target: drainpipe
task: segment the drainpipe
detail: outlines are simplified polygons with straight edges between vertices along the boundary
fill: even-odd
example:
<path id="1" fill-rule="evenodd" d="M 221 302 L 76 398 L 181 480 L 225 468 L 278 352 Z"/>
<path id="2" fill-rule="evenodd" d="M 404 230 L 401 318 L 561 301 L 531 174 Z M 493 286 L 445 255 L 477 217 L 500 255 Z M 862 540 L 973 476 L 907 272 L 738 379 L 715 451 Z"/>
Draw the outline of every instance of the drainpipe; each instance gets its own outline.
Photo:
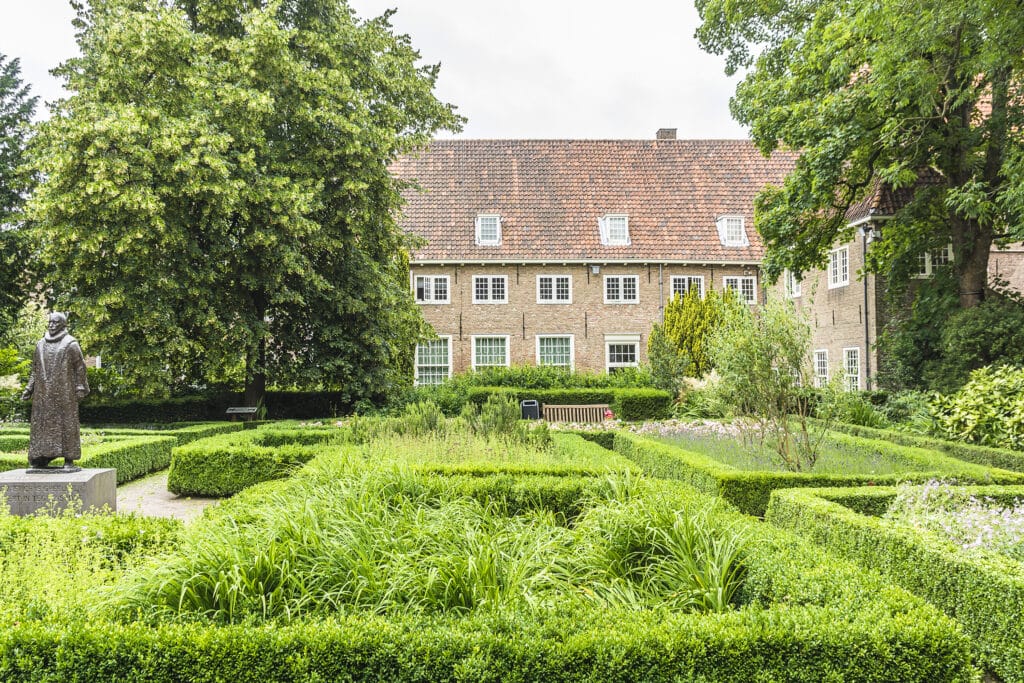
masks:
<path id="1" fill-rule="evenodd" d="M 663 281 L 663 264 L 659 264 L 659 278 L 658 282 L 659 286 L 659 306 L 661 322 L 664 323 L 665 303 Z"/>
<path id="2" fill-rule="evenodd" d="M 865 268 L 863 280 L 864 298 L 864 330 L 865 352 L 865 378 L 866 390 L 872 390 L 871 358 L 870 353 L 870 322 L 868 305 L 869 301 L 869 291 L 868 274 Z M 862 239 L 862 250 L 865 267 L 866 266 L 868 242 L 868 234 L 869 230 L 865 230 L 861 233 Z"/>

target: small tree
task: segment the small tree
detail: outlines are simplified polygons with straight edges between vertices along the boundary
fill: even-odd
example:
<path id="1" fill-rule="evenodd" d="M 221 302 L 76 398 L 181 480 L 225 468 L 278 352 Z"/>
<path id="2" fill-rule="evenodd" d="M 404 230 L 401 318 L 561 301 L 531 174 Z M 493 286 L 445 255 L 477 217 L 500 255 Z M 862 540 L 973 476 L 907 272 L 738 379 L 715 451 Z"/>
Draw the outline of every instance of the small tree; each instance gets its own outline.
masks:
<path id="1" fill-rule="evenodd" d="M 738 415 L 752 420 L 753 428 L 746 433 L 776 453 L 786 468 L 792 471 L 804 471 L 814 468 L 829 419 L 815 429 L 808 420 L 812 412 L 810 345 L 811 331 L 805 319 L 801 318 L 791 304 L 782 300 L 771 302 L 756 313 L 745 307 L 728 307 L 723 322 L 711 336 L 709 348 L 712 361 L 722 380 L 723 393 Z M 837 389 L 828 387 L 824 404 L 829 405 L 828 395 Z"/>
<path id="2" fill-rule="evenodd" d="M 696 289 L 690 289 L 684 297 L 674 296 L 665 307 L 663 324 L 655 324 L 649 337 L 648 352 L 655 381 L 659 388 L 676 393 L 680 390 L 684 376 L 704 377 L 714 367 L 708 352 L 709 338 L 722 323 L 729 308 L 741 306 L 731 290 L 726 290 L 720 294 L 712 289 L 704 296 Z"/>

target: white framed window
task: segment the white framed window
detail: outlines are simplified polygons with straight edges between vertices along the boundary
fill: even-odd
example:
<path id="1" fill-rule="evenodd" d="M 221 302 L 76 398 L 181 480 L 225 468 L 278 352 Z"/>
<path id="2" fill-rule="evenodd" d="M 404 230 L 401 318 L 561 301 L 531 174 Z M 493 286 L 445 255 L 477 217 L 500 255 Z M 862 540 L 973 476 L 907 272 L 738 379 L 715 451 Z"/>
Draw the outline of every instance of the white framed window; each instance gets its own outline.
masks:
<path id="1" fill-rule="evenodd" d="M 607 373 L 611 374 L 625 367 L 636 367 L 639 363 L 639 354 L 640 334 L 610 334 L 605 336 L 606 362 Z"/>
<path id="2" fill-rule="evenodd" d="M 830 251 L 829 264 L 828 287 L 833 288 L 845 286 L 849 285 L 849 248 L 844 246 Z"/>
<path id="3" fill-rule="evenodd" d="M 509 340 L 508 335 L 497 335 L 493 336 L 471 336 L 473 351 L 472 366 L 474 370 L 482 367 L 509 366 L 509 354 L 508 350 Z"/>
<path id="4" fill-rule="evenodd" d="M 858 391 L 860 388 L 860 351 L 858 347 L 843 348 L 844 364 L 844 371 L 847 389 L 851 391 Z"/>
<path id="5" fill-rule="evenodd" d="M 537 335 L 537 365 L 563 367 L 571 370 L 574 366 L 574 340 L 573 335 Z"/>
<path id="6" fill-rule="evenodd" d="M 415 364 L 415 385 L 434 385 L 439 384 L 451 377 L 452 368 L 451 359 L 451 335 L 442 335 L 437 339 L 417 344 Z"/>
<path id="7" fill-rule="evenodd" d="M 671 297 L 679 296 L 681 298 L 685 297 L 691 290 L 696 290 L 700 298 L 704 298 L 704 280 L 703 276 L 671 276 Z"/>
<path id="8" fill-rule="evenodd" d="M 495 214 L 480 214 L 476 217 L 475 228 L 475 241 L 477 245 L 493 246 L 501 244 L 501 219 L 499 215 Z"/>
<path id="9" fill-rule="evenodd" d="M 749 246 L 749 241 L 746 234 L 743 215 L 724 215 L 715 220 L 722 246 L 731 246 L 742 247 Z"/>
<path id="10" fill-rule="evenodd" d="M 473 276 L 473 303 L 494 304 L 503 304 L 508 302 L 507 281 L 507 276 L 502 276 L 482 275 L 484 276 Z"/>
<path id="11" fill-rule="evenodd" d="M 415 299 L 417 303 L 438 304 L 447 304 L 450 302 L 449 293 L 449 276 L 441 275 L 430 275 L 428 276 L 415 276 L 414 281 Z"/>
<path id="12" fill-rule="evenodd" d="M 634 304 L 639 302 L 638 290 L 639 278 L 634 275 L 624 275 L 620 276 L 606 275 L 604 278 L 604 303 L 609 304 Z"/>
<path id="13" fill-rule="evenodd" d="M 539 275 L 537 278 L 537 303 L 542 304 L 551 304 L 555 303 L 562 304 L 572 303 L 572 279 L 570 275 Z"/>
<path id="14" fill-rule="evenodd" d="M 725 276 L 723 279 L 723 285 L 725 289 L 732 290 L 737 293 L 741 301 L 751 304 L 756 303 L 756 276 Z"/>
<path id="15" fill-rule="evenodd" d="M 829 382 L 829 372 L 828 351 L 825 349 L 814 350 L 814 382 L 816 387 L 824 387 Z"/>
<path id="16" fill-rule="evenodd" d="M 786 296 L 790 298 L 799 298 L 802 294 L 802 280 L 798 279 L 793 272 L 788 269 L 784 271 L 784 283 Z"/>
<path id="17" fill-rule="evenodd" d="M 598 219 L 601 241 L 602 245 L 609 246 L 622 246 L 630 244 L 628 221 L 628 215 L 624 214 L 608 214 Z"/>
<path id="18" fill-rule="evenodd" d="M 918 257 L 918 270 L 914 276 L 918 278 L 924 278 L 931 277 L 937 268 L 950 264 L 953 260 L 952 245 L 950 244 L 943 248 L 922 252 Z"/>

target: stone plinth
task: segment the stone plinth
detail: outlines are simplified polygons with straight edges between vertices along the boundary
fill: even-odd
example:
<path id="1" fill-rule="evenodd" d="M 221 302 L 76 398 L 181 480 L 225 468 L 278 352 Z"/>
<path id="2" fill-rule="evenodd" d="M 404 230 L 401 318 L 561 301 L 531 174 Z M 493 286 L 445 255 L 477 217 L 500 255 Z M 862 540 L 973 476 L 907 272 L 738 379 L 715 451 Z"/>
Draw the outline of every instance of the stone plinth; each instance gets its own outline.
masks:
<path id="1" fill-rule="evenodd" d="M 0 472 L 0 486 L 12 514 L 22 516 L 31 514 L 48 505 L 52 496 L 58 510 L 68 506 L 69 501 L 77 499 L 81 501 L 83 512 L 92 509 L 97 512 L 106 504 L 111 512 L 116 510 L 116 470 L 112 468 L 100 469 L 84 469 L 77 472 L 29 473 L 24 469 Z"/>

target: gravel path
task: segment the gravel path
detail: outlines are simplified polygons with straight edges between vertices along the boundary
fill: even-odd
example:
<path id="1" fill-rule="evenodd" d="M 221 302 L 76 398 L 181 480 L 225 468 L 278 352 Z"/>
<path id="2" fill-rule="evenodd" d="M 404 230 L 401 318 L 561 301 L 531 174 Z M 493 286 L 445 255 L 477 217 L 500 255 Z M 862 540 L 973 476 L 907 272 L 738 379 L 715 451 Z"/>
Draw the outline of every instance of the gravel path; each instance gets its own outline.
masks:
<path id="1" fill-rule="evenodd" d="M 136 513 L 147 516 L 176 518 L 187 522 L 199 516 L 206 506 L 217 503 L 218 499 L 206 498 L 181 497 L 167 491 L 167 469 L 117 487 L 117 512 L 122 513 Z"/>

